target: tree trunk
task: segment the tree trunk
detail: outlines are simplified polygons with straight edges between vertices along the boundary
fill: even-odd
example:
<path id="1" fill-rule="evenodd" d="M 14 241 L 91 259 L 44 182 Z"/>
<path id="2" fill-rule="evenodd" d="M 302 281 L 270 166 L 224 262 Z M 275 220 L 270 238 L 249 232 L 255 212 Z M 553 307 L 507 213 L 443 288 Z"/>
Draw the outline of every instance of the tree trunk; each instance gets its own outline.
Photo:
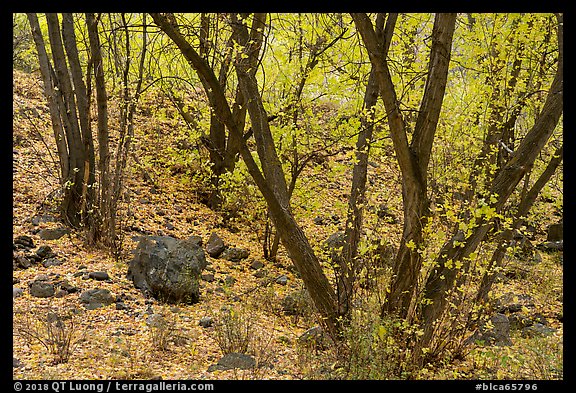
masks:
<path id="1" fill-rule="evenodd" d="M 86 20 L 90 46 L 91 59 L 95 76 L 95 85 L 97 109 L 97 122 L 99 154 L 98 168 L 100 173 L 100 204 L 99 209 L 102 216 L 102 232 L 105 234 L 106 244 L 111 245 L 115 237 L 115 218 L 116 216 L 115 207 L 111 205 L 112 193 L 110 174 L 109 132 L 108 125 L 107 96 L 104 77 L 104 71 L 97 25 L 98 21 L 93 13 L 86 13 Z"/>
<path id="2" fill-rule="evenodd" d="M 46 14 L 48 28 L 48 32 L 51 48 L 58 90 L 57 96 L 67 142 L 69 159 L 68 177 L 64 184 L 64 195 L 61 205 L 62 216 L 72 227 L 79 228 L 82 222 L 82 195 L 85 172 L 84 168 L 87 155 L 83 145 L 79 122 L 75 95 L 70 78 L 70 71 L 67 65 L 66 57 L 63 46 L 61 33 L 57 14 Z"/>
<path id="3" fill-rule="evenodd" d="M 377 102 L 379 89 L 375 71 L 372 66 L 364 96 L 364 109 L 368 115 L 361 117 L 361 127 L 356 144 L 356 163 L 353 169 L 351 189 L 348 205 L 348 211 L 345 232 L 346 241 L 343 247 L 342 253 L 344 266 L 340 268 L 340 276 L 338 292 L 339 303 L 349 310 L 351 305 L 354 283 L 360 268 L 357 259 L 364 212 L 368 161 L 373 132 L 374 108 Z M 376 31 L 380 39 L 384 44 L 384 55 L 388 52 L 398 14 L 392 13 L 385 18 L 383 14 L 379 14 L 376 21 Z M 386 19 L 386 25 L 383 24 Z"/>
<path id="4" fill-rule="evenodd" d="M 436 14 L 432 35 L 432 44 L 428 69 L 428 76 L 412 140 L 408 142 L 406 129 L 388 67 L 383 44 L 375 34 L 371 22 L 366 14 L 351 14 L 362 37 L 378 79 L 380 93 L 387 113 L 391 136 L 402 175 L 402 187 L 404 218 L 403 234 L 393 271 L 394 277 L 382 313 L 392 313 L 404 318 L 410 318 L 414 309 L 413 301 L 418 288 L 418 282 L 422 261 L 418 248 L 422 246 L 422 237 L 423 221 L 429 214 L 429 203 L 427 195 L 427 169 L 445 90 L 456 18 L 456 14 Z"/>

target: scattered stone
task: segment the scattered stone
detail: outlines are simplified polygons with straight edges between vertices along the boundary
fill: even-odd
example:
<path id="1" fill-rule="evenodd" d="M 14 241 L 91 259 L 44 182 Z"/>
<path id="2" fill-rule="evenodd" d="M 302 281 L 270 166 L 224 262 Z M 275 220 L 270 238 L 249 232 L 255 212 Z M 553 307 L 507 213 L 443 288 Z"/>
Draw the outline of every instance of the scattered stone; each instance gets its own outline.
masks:
<path id="1" fill-rule="evenodd" d="M 521 336 L 525 338 L 542 337 L 550 336 L 556 332 L 556 329 L 548 327 L 541 323 L 535 323 L 530 326 L 524 327 L 521 331 Z"/>
<path id="2" fill-rule="evenodd" d="M 202 274 L 201 277 L 202 280 L 208 282 L 212 282 L 216 279 L 215 278 L 214 274 L 210 273 L 205 273 L 207 274 Z"/>
<path id="3" fill-rule="evenodd" d="M 53 266 L 58 266 L 64 264 L 62 263 L 64 262 L 59 259 L 52 257 L 45 259 L 42 263 L 43 266 L 47 268 Z"/>
<path id="4" fill-rule="evenodd" d="M 229 275 L 227 275 L 224 279 L 224 284 L 227 286 L 232 286 L 236 281 L 236 280 L 233 276 Z"/>
<path id="5" fill-rule="evenodd" d="M 13 298 L 17 298 L 18 297 L 23 296 L 24 292 L 23 288 L 13 287 Z"/>
<path id="6" fill-rule="evenodd" d="M 513 313 L 518 312 L 525 308 L 533 309 L 535 305 L 533 298 L 527 294 L 516 294 L 509 292 L 497 299 L 495 304 L 495 308 L 498 313 Z"/>
<path id="7" fill-rule="evenodd" d="M 329 346 L 329 341 L 325 334 L 323 329 L 319 326 L 315 326 L 305 331 L 305 332 L 297 338 L 299 344 L 304 345 L 309 345 L 314 347 L 318 349 L 325 349 Z"/>
<path id="8" fill-rule="evenodd" d="M 249 265 L 251 269 L 257 270 L 262 268 L 263 266 L 264 268 L 264 263 L 258 260 L 253 260 L 250 265 Z"/>
<path id="9" fill-rule="evenodd" d="M 319 216 L 316 216 L 313 220 L 314 224 L 317 225 L 325 225 L 326 223 L 323 217 Z"/>
<path id="10" fill-rule="evenodd" d="M 226 248 L 220 255 L 220 258 L 233 262 L 238 262 L 242 260 L 247 258 L 249 255 L 249 251 L 243 248 L 232 247 L 228 247 L 230 248 Z"/>
<path id="11" fill-rule="evenodd" d="M 110 280 L 110 278 L 109 274 L 105 271 L 97 271 L 93 272 L 89 272 L 88 277 L 95 280 L 100 281 Z"/>
<path id="12" fill-rule="evenodd" d="M 45 214 L 43 215 L 37 215 L 31 218 L 31 222 L 33 226 L 38 226 L 40 223 L 45 222 L 56 222 L 57 220 L 53 215 Z"/>
<path id="13" fill-rule="evenodd" d="M 54 297 L 59 298 L 65 297 L 68 293 L 67 291 L 60 289 L 55 293 Z"/>
<path id="14" fill-rule="evenodd" d="M 562 241 L 563 239 L 563 222 L 559 222 L 559 223 L 549 225 L 548 227 L 547 234 L 547 238 L 546 240 L 550 242 L 555 242 Z"/>
<path id="15" fill-rule="evenodd" d="M 218 258 L 223 251 L 224 251 L 226 247 L 222 239 L 214 232 L 213 232 L 208 240 L 206 244 L 206 251 L 210 256 L 214 258 Z"/>
<path id="16" fill-rule="evenodd" d="M 105 289 L 100 289 L 96 288 L 96 289 L 87 290 L 80 295 L 80 302 L 83 303 L 85 308 L 92 310 L 98 308 L 107 306 L 114 303 L 114 299 L 109 290 Z"/>
<path id="17" fill-rule="evenodd" d="M 46 245 L 39 246 L 35 253 L 41 260 L 54 257 L 56 255 L 52 250 L 50 246 Z"/>
<path id="18" fill-rule="evenodd" d="M 277 277 L 275 281 L 278 284 L 282 285 L 286 285 L 288 281 L 288 277 L 286 275 L 282 275 L 278 277 Z"/>
<path id="19" fill-rule="evenodd" d="M 14 357 L 13 358 L 13 368 L 19 368 L 24 367 L 24 364 L 18 359 Z"/>
<path id="20" fill-rule="evenodd" d="M 180 302 L 193 303 L 198 302 L 200 295 L 199 280 L 202 270 L 206 267 L 207 263 L 202 245 L 202 239 L 198 236 L 192 236 L 184 241 L 168 236 L 143 236 L 134 252 L 134 257 L 130 263 L 127 276 L 133 282 L 135 287 L 159 300 L 170 303 L 176 303 Z"/>
<path id="21" fill-rule="evenodd" d="M 54 284 L 50 282 L 45 280 L 39 276 L 33 281 L 29 285 L 30 295 L 35 297 L 46 298 L 54 296 L 55 292 L 55 288 Z"/>
<path id="22" fill-rule="evenodd" d="M 483 323 L 477 331 L 464 342 L 468 344 L 477 343 L 489 346 L 508 346 L 513 345 L 510 336 L 510 323 L 508 318 L 505 314 L 497 313 L 491 317 L 487 323 Z"/>
<path id="23" fill-rule="evenodd" d="M 563 240 L 558 240 L 560 241 L 547 241 L 539 245 L 539 248 L 546 252 L 552 252 L 563 251 Z"/>
<path id="24" fill-rule="evenodd" d="M 33 240 L 30 236 L 24 235 L 20 235 L 15 238 L 14 243 L 16 245 L 20 245 L 26 248 L 30 249 L 35 247 Z"/>
<path id="25" fill-rule="evenodd" d="M 166 220 L 164 224 L 167 230 L 174 230 L 176 228 L 170 221 Z"/>
<path id="26" fill-rule="evenodd" d="M 206 316 L 204 317 L 202 317 L 199 321 L 199 325 L 204 328 L 208 328 L 212 326 L 213 326 L 214 322 L 212 317 Z"/>
<path id="27" fill-rule="evenodd" d="M 232 352 L 224 355 L 215 365 L 211 365 L 208 369 L 208 372 L 212 372 L 218 370 L 242 369 L 246 370 L 251 369 L 256 367 L 256 362 L 255 358 L 249 355 L 241 353 L 236 353 Z"/>
<path id="28" fill-rule="evenodd" d="M 32 262 L 36 262 L 35 261 L 34 259 L 30 259 L 27 255 L 13 253 L 13 269 L 26 269 L 32 266 Z"/>
<path id="29" fill-rule="evenodd" d="M 55 240 L 59 239 L 65 235 L 70 233 L 70 230 L 68 228 L 60 227 L 59 228 L 51 229 L 44 229 L 40 230 L 38 234 L 41 239 L 44 240 Z"/>
<path id="30" fill-rule="evenodd" d="M 268 276 L 268 270 L 266 269 L 260 269 L 253 273 L 253 275 L 254 277 L 259 278 L 264 278 Z"/>

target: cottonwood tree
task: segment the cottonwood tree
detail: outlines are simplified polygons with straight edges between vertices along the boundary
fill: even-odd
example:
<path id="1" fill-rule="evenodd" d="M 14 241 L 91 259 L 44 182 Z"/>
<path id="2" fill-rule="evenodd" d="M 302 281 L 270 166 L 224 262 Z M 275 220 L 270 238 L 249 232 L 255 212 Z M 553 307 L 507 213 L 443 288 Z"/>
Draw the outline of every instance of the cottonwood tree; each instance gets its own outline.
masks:
<path id="1" fill-rule="evenodd" d="M 231 106 L 214 71 L 202 56 L 183 36 L 174 22 L 173 15 L 153 13 L 151 15 L 155 22 L 173 41 L 198 74 L 213 110 L 221 122 L 241 141 L 240 152 L 249 172 L 265 199 L 271 216 L 283 244 L 300 274 L 328 332 L 336 338 L 339 330 L 339 314 L 337 298 L 334 290 L 323 271 L 318 259 L 304 232 L 296 221 L 292 212 L 286 179 L 275 146 L 271 132 L 267 113 L 264 107 L 254 71 L 262 46 L 267 14 L 253 14 L 250 26 L 248 24 L 249 15 L 240 15 L 232 14 L 227 16 L 238 49 L 234 57 L 234 67 L 250 119 L 260 166 L 256 162 L 243 138 L 244 131 L 235 120 Z"/>
<path id="2" fill-rule="evenodd" d="M 72 227 L 86 229 L 88 243 L 101 242 L 113 249 L 117 246 L 116 218 L 118 202 L 121 197 L 122 181 L 133 130 L 133 118 L 141 87 L 146 43 L 146 24 L 143 20 L 143 48 L 140 59 L 136 93 L 131 96 L 128 91 L 128 64 L 125 69 L 123 84 L 125 88 L 123 92 L 124 105 L 121 111 L 121 122 L 120 142 L 114 158 L 110 145 L 110 132 L 109 128 L 105 62 L 102 55 L 99 24 L 101 15 L 86 12 L 84 19 L 88 41 L 85 45 L 88 59 L 85 65 L 81 64 L 78 44 L 83 42 L 76 37 L 75 29 L 82 25 L 75 23 L 75 16 L 71 13 L 63 13 L 60 18 L 56 13 L 45 14 L 51 55 L 50 59 L 37 15 L 33 13 L 27 14 L 36 47 L 58 153 L 63 194 L 60 208 L 63 219 Z M 95 142 L 91 123 L 93 118 L 91 103 L 93 82 L 95 92 L 97 129 Z M 130 38 L 126 32 L 125 38 L 127 54 L 129 59 Z M 79 15 L 76 20 L 82 20 Z"/>
<path id="3" fill-rule="evenodd" d="M 427 170 L 447 79 L 452 36 L 455 28 L 455 15 L 436 14 L 433 32 L 428 75 L 422 100 L 411 141 L 407 138 L 405 120 L 400 109 L 386 58 L 383 53 L 383 44 L 376 34 L 369 17 L 364 14 L 352 14 L 373 66 L 377 71 L 380 93 L 386 108 L 391 136 L 402 175 L 404 220 L 404 230 L 394 269 L 394 276 L 382 314 L 399 316 L 422 325 L 422 333 L 417 345 L 417 357 L 423 362 L 426 351 L 432 357 L 443 347 L 434 341 L 451 303 L 450 296 L 459 282 L 460 273 L 469 271 L 471 262 L 470 256 L 488 236 L 520 182 L 529 170 L 555 129 L 562 113 L 562 66 L 563 62 L 562 17 L 558 14 L 558 62 L 556 72 L 545 102 L 533 125 L 523 138 L 509 136 L 524 107 L 521 100 L 506 120 L 503 116 L 503 108 L 492 105 L 491 112 L 494 117 L 488 124 L 489 130 L 480 156 L 494 157 L 489 171 L 473 168 L 472 173 L 486 172 L 489 176 L 484 175 L 486 190 L 474 196 L 477 200 L 473 211 L 463 217 L 466 230 L 460 225 L 456 225 L 452 234 L 439 251 L 430 273 L 425 279 L 423 286 L 419 287 L 422 264 L 420 253 L 423 249 L 422 227 L 429 216 Z M 552 161 L 537 182 L 525 196 L 517 210 L 518 218 L 526 214 L 536 194 L 559 163 L 557 158 Z M 488 147 L 502 141 L 503 137 L 509 143 L 515 139 L 515 150 L 507 149 L 506 156 L 491 153 L 502 151 Z M 518 58 L 512 64 L 507 93 L 514 88 L 520 65 Z M 493 277 L 489 273 L 483 280 L 478 297 L 483 299 Z M 503 79 L 494 73 L 504 68 L 497 66 L 492 76 L 495 87 Z M 499 264 L 501 248 L 490 261 L 491 267 Z M 504 241 L 510 234 L 508 227 L 497 240 Z M 502 91 L 495 88 L 493 98 L 499 98 Z M 555 157 L 562 153 L 557 151 Z"/>
<path id="4" fill-rule="evenodd" d="M 59 159 L 63 196 L 60 208 L 63 219 L 73 227 L 78 228 L 84 224 L 91 234 L 90 238 L 98 238 L 98 219 L 94 213 L 97 205 L 95 182 L 95 161 L 94 144 L 90 125 L 89 100 L 79 57 L 72 13 L 63 14 L 61 23 L 57 14 L 52 13 L 46 14 L 47 27 L 52 59 L 48 55 L 37 15 L 33 13 L 27 14 L 37 51 L 44 87 L 44 91 L 47 98 Z"/>
<path id="5" fill-rule="evenodd" d="M 402 174 L 402 188 L 404 219 L 403 232 L 393 271 L 394 276 L 383 312 L 396 314 L 402 318 L 409 318 L 415 307 L 414 301 L 422 262 L 422 258 L 418 250 L 423 241 L 423 227 L 429 214 L 429 203 L 427 191 L 428 166 L 445 90 L 456 18 L 456 14 L 437 14 L 434 23 L 426 84 L 411 141 L 408 141 L 407 125 L 400 109 L 395 87 L 389 69 L 383 40 L 376 35 L 371 21 L 366 14 L 352 14 L 353 19 L 365 45 L 378 82 L 380 96 L 385 106 L 391 137 L 399 166 Z"/>

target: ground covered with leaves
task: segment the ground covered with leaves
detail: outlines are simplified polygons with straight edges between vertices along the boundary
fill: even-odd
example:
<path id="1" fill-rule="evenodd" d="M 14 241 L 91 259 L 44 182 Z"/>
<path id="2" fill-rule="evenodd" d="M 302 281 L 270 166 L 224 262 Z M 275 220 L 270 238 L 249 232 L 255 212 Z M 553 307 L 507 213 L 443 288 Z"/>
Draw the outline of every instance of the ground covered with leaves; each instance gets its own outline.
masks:
<path id="1" fill-rule="evenodd" d="M 281 250 L 275 263 L 264 259 L 262 249 L 263 221 L 256 216 L 258 209 L 243 209 L 244 199 L 257 194 L 254 188 L 235 186 L 239 196 L 226 200 L 228 218 L 204 206 L 202 190 L 192 186 L 195 173 L 202 173 L 203 168 L 176 155 L 167 155 L 164 142 L 171 139 L 178 124 L 171 115 L 153 118 L 154 107 L 140 113 L 136 124 L 139 135 L 134 145 L 136 159 L 129 166 L 126 178 L 127 192 L 119 214 L 122 227 L 119 250 L 115 255 L 101 248 L 85 246 L 82 232 L 68 231 L 52 241 L 49 234 L 66 226 L 58 220 L 58 167 L 48 113 L 38 76 L 15 71 L 13 86 L 13 235 L 20 245 L 15 247 L 15 255 L 36 255 L 36 263 L 14 268 L 13 331 L 14 379 L 279 379 L 402 378 L 402 373 L 382 369 L 393 356 L 382 351 L 377 357 L 370 351 L 386 347 L 385 332 L 367 316 L 377 299 L 367 298 L 354 316 L 346 351 L 305 338 L 316 334 L 317 319 L 308 301 L 302 283 L 287 256 Z M 512 259 L 506 266 L 505 278 L 495 290 L 499 296 L 509 295 L 511 303 L 520 305 L 514 313 L 538 315 L 550 330 L 545 334 L 527 334 L 519 328 L 511 332 L 512 346 L 470 346 L 461 359 L 448 359 L 409 374 L 412 379 L 561 379 L 563 375 L 562 253 L 542 253 L 537 264 Z M 128 263 L 141 235 L 167 235 L 182 239 L 199 235 L 205 244 L 214 232 L 229 246 L 248 250 L 249 256 L 236 261 L 209 257 L 201 282 L 198 304 L 165 304 L 144 296 L 127 277 Z M 303 178 L 309 192 L 317 195 L 304 202 L 306 194 L 295 197 L 295 208 L 308 235 L 319 245 L 344 221 L 349 172 L 326 185 L 323 170 L 315 169 Z M 383 189 L 399 190 L 395 169 L 376 162 L 370 170 Z M 401 226 L 396 221 L 402 214 L 392 209 L 385 214 L 377 210 L 369 217 L 385 219 L 382 227 L 392 242 L 400 236 Z M 106 305 L 93 308 L 82 302 L 85 291 L 104 288 L 111 296 Z M 229 352 L 249 355 L 233 359 L 233 367 L 221 359 Z M 382 195 L 373 194 L 373 206 L 383 202 Z M 160 109 L 162 100 L 153 101 Z"/>

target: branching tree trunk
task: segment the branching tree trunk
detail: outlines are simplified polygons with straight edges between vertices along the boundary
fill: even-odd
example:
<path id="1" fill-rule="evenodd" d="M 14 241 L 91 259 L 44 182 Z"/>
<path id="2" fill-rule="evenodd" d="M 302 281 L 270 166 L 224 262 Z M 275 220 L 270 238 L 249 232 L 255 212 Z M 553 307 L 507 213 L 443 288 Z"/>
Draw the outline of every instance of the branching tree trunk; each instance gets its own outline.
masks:
<path id="1" fill-rule="evenodd" d="M 403 234 L 393 270 L 394 275 L 383 313 L 394 313 L 401 317 L 410 319 L 413 315 L 415 294 L 418 289 L 418 280 L 422 263 L 422 259 L 418 249 L 422 247 L 424 222 L 429 215 L 429 203 L 427 193 L 427 169 L 445 90 L 456 18 L 456 14 L 436 14 L 432 35 L 432 44 L 428 69 L 428 76 L 412 139 L 408 141 L 406 125 L 401 113 L 385 55 L 383 43 L 376 35 L 371 22 L 366 14 L 352 14 L 356 26 L 362 37 L 378 79 L 379 89 L 387 113 L 391 136 L 402 176 L 402 187 L 404 218 Z"/>
<path id="2" fill-rule="evenodd" d="M 237 75 L 247 103 L 262 170 L 260 170 L 243 138 L 243 130 L 239 129 L 220 83 L 211 67 L 184 38 L 166 15 L 162 14 L 152 13 L 153 20 L 174 42 L 191 65 L 199 75 L 210 102 L 212 108 L 229 130 L 241 141 L 240 152 L 249 172 L 266 200 L 270 213 L 284 245 L 298 270 L 311 297 L 322 318 L 322 322 L 330 334 L 336 336 L 338 332 L 338 315 L 336 295 L 323 271 L 317 258 L 303 231 L 296 222 L 290 208 L 286 181 L 271 137 L 267 114 L 263 107 L 255 76 L 250 66 L 259 53 L 262 41 L 266 14 L 255 14 L 249 32 L 247 26 L 236 18 L 231 18 L 231 25 L 237 35 L 235 39 L 243 49 L 242 54 L 235 64 Z"/>
<path id="3" fill-rule="evenodd" d="M 357 259 L 364 212 L 368 162 L 374 127 L 374 110 L 379 94 L 379 88 L 375 70 L 373 66 L 369 75 L 364 96 L 364 108 L 366 115 L 361 117 L 361 127 L 356 144 L 356 163 L 353 169 L 351 189 L 348 205 L 348 211 L 345 230 L 346 241 L 343 247 L 338 290 L 339 302 L 346 310 L 350 310 L 354 286 L 360 267 Z M 378 14 L 376 21 L 375 31 L 383 45 L 383 53 L 386 57 L 390 45 L 398 14 L 392 13 L 387 17 L 383 14 Z"/>
<path id="4" fill-rule="evenodd" d="M 89 100 L 86 86 L 83 80 L 74 30 L 73 14 L 63 14 L 61 25 L 57 14 L 46 14 L 49 41 L 52 53 L 52 64 L 48 58 L 37 15 L 29 12 L 28 17 L 38 54 L 44 86 L 45 94 L 47 98 L 59 156 L 63 196 L 60 208 L 63 219 L 71 226 L 77 228 L 84 227 L 89 234 L 99 231 L 94 209 L 95 195 L 93 187 L 95 180 L 95 156 L 90 125 Z"/>

